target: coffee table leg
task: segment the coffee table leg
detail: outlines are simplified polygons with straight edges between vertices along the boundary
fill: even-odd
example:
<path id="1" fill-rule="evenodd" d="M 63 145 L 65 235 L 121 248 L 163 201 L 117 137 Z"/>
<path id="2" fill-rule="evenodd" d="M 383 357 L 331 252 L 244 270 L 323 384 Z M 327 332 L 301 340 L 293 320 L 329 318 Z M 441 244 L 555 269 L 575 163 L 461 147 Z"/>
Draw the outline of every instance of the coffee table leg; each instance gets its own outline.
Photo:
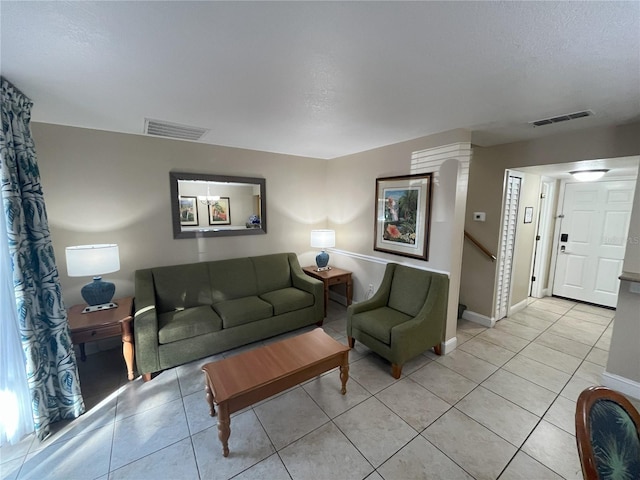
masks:
<path id="1" fill-rule="evenodd" d="M 212 391 L 207 380 L 207 384 L 205 385 L 206 397 L 208 404 L 209 404 L 210 416 L 215 416 L 216 414 L 214 405 L 214 401 Z"/>
<path id="2" fill-rule="evenodd" d="M 228 441 L 230 434 L 230 418 L 229 414 L 228 405 L 224 402 L 218 405 L 219 414 L 218 415 L 218 436 L 223 446 L 223 456 L 227 458 L 229 454 Z"/>
<path id="3" fill-rule="evenodd" d="M 348 380 L 349 376 L 349 371 L 348 356 L 347 359 L 344 364 L 340 366 L 340 374 L 341 384 L 342 382 L 341 394 L 346 394 L 346 384 Z"/>

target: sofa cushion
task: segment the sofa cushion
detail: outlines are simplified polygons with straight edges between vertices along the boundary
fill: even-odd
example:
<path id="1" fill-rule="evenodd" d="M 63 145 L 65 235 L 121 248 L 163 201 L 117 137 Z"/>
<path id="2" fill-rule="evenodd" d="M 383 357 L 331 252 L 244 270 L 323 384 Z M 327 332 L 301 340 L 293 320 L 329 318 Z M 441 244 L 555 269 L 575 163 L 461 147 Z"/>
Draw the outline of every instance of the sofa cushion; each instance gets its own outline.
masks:
<path id="1" fill-rule="evenodd" d="M 289 287 L 260 295 L 260 298 L 271 304 L 273 308 L 274 315 L 278 315 L 313 306 L 314 302 L 314 296 L 297 288 Z"/>
<path id="2" fill-rule="evenodd" d="M 212 296 L 213 304 L 223 301 L 258 295 L 258 291 L 255 270 L 253 264 L 249 258 L 231 259 L 208 262 L 209 274 Z"/>
<path id="3" fill-rule="evenodd" d="M 208 270 L 206 263 L 190 264 L 153 268 L 152 271 L 156 295 L 158 312 L 163 313 L 187 309 L 193 307 L 205 305 L 211 305 L 212 301 Z"/>
<path id="4" fill-rule="evenodd" d="M 408 267 L 401 265 L 397 265 L 394 272 L 389 298 L 387 305 L 392 308 L 413 317 L 417 315 L 424 304 L 428 294 L 432 276 L 432 272 Z M 416 285 L 422 286 L 416 289 Z"/>
<path id="5" fill-rule="evenodd" d="M 290 287 L 292 286 L 290 266 L 287 254 L 274 254 L 250 258 L 254 265 L 259 295 L 269 292 Z"/>
<path id="6" fill-rule="evenodd" d="M 222 320 L 213 310 L 210 306 L 201 306 L 165 313 L 158 315 L 158 340 L 160 344 L 165 344 L 194 337 L 213 332 L 218 331 L 222 329 Z"/>
<path id="7" fill-rule="evenodd" d="M 356 314 L 351 318 L 352 328 L 360 330 L 389 346 L 391 342 L 391 329 L 395 326 L 410 320 L 412 317 L 403 313 L 388 307 L 384 307 L 372 310 Z"/>
<path id="8" fill-rule="evenodd" d="M 218 314 L 222 318 L 223 328 L 230 328 L 259 320 L 265 319 L 273 316 L 273 309 L 272 305 L 255 296 L 252 296 L 216 303 L 213 307 Z"/>

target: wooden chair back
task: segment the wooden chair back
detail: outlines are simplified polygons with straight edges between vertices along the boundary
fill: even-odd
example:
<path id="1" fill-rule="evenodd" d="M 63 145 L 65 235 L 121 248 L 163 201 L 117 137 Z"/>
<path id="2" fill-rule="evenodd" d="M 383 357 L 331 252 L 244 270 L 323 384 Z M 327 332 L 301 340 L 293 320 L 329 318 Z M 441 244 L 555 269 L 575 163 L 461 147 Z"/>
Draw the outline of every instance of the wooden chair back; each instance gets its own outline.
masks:
<path id="1" fill-rule="evenodd" d="M 580 395 L 577 401 L 575 418 L 577 447 L 585 480 L 597 480 L 608 478 L 640 479 L 640 414 L 627 398 L 618 392 L 602 386 L 586 388 Z"/>

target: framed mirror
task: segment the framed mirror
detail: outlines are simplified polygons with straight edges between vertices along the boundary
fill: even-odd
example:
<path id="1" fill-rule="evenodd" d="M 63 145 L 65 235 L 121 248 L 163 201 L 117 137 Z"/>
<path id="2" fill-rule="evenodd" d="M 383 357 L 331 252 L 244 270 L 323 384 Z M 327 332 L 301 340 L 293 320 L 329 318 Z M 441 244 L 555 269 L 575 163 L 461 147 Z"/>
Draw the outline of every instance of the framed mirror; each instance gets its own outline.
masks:
<path id="1" fill-rule="evenodd" d="M 247 235 L 265 234 L 267 230 L 266 215 L 266 198 L 265 179 L 260 178 L 174 172 L 170 172 L 170 184 L 171 204 L 174 238 L 190 238 Z"/>

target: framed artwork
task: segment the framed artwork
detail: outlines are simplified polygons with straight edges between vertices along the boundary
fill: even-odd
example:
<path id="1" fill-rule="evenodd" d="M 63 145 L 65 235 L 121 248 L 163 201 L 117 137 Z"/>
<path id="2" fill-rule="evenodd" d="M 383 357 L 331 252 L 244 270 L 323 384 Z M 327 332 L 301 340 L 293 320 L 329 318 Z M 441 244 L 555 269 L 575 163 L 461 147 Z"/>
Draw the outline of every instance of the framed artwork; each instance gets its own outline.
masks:
<path id="1" fill-rule="evenodd" d="M 431 211 L 432 183 L 432 173 L 425 174 L 380 178 L 376 180 L 375 236 L 374 243 L 374 250 L 428 261 L 429 232 Z"/>
<path id="2" fill-rule="evenodd" d="M 195 226 L 199 225 L 197 203 L 197 197 L 193 196 L 180 196 L 179 199 L 180 224 L 184 226 Z"/>
<path id="3" fill-rule="evenodd" d="M 524 223 L 526 224 L 528 223 L 532 223 L 533 217 L 533 207 L 525 207 Z"/>
<path id="4" fill-rule="evenodd" d="M 214 203 L 208 206 L 209 216 L 209 225 L 231 225 L 230 214 L 230 202 L 229 197 L 220 197 L 219 200 L 214 201 Z"/>

